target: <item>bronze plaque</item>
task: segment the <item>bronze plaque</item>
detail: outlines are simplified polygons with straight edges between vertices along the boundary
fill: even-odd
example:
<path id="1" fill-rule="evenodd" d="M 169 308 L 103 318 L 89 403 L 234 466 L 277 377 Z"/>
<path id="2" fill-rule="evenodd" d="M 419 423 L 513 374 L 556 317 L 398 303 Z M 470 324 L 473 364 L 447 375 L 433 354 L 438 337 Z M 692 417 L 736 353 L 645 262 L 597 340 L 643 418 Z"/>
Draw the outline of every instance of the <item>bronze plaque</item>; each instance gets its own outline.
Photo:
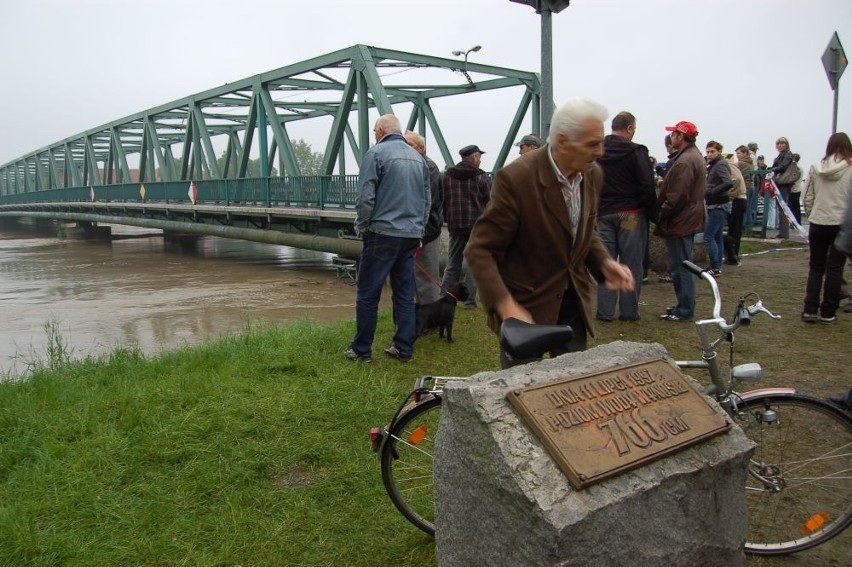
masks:
<path id="1" fill-rule="evenodd" d="M 577 490 L 685 448 L 727 430 L 730 426 L 724 415 L 715 410 L 701 393 L 695 390 L 676 366 L 662 358 L 625 366 L 595 374 L 570 378 L 547 384 L 512 391 L 506 396 L 524 421 L 536 434 Z"/>

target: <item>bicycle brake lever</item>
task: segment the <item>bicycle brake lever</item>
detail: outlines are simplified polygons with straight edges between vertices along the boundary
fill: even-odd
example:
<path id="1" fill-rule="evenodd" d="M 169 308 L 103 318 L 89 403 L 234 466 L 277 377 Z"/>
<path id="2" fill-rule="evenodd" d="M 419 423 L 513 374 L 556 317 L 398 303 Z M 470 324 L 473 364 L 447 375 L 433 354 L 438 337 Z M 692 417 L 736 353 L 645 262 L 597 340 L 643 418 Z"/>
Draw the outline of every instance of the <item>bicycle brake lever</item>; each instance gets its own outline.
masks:
<path id="1" fill-rule="evenodd" d="M 754 305 L 748 307 L 748 312 L 752 315 L 759 313 L 764 313 L 774 319 L 779 319 L 783 318 L 779 315 L 776 315 L 762 305 L 762 300 L 758 300 Z"/>

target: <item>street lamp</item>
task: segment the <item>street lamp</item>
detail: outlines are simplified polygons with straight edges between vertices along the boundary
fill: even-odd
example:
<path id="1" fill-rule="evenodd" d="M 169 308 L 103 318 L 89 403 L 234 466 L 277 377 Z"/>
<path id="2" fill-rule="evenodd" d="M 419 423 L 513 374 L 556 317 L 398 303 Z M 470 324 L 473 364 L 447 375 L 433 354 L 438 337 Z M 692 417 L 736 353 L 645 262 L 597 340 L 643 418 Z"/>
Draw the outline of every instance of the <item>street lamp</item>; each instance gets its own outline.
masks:
<path id="1" fill-rule="evenodd" d="M 472 80 L 467 71 L 468 55 L 472 52 L 477 52 L 481 49 L 481 45 L 476 45 L 466 51 L 456 50 L 451 52 L 455 56 L 464 56 L 464 68 L 460 71 L 465 77 L 470 85 L 473 86 L 474 84 Z"/>
<path id="2" fill-rule="evenodd" d="M 464 56 L 465 67 L 467 64 L 468 55 L 472 52 L 477 52 L 481 49 L 481 45 L 476 45 L 466 51 L 456 50 L 451 53 L 455 56 Z"/>

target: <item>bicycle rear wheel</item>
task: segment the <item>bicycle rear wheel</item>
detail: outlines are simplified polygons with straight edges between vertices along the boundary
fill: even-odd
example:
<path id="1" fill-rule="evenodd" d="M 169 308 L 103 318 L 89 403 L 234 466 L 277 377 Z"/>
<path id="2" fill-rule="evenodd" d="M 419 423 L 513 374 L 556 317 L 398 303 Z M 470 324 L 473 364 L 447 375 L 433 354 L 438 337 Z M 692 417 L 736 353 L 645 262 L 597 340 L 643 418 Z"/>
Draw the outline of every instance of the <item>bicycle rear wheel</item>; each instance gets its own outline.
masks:
<path id="1" fill-rule="evenodd" d="M 743 430 L 758 446 L 750 462 L 746 488 L 748 523 L 745 552 L 758 555 L 784 555 L 813 547 L 830 539 L 844 530 L 852 520 L 852 419 L 833 406 L 816 399 L 796 394 L 780 394 L 750 397 L 744 393 L 744 400 L 734 418 Z"/>
<path id="2" fill-rule="evenodd" d="M 435 532 L 434 520 L 433 457 L 435 440 L 440 412 L 441 400 L 440 396 L 435 396 L 416 405 L 400 416 L 389 432 L 381 453 L 381 468 L 383 481 L 389 496 L 396 507 L 411 523 L 433 537 Z"/>

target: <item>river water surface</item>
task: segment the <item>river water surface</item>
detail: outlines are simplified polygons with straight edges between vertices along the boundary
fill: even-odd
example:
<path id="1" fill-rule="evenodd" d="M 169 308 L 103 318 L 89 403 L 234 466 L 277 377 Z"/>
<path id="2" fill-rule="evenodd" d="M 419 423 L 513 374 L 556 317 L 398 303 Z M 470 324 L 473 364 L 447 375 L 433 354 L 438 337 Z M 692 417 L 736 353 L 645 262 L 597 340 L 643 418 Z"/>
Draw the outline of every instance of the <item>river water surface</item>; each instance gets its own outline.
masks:
<path id="1" fill-rule="evenodd" d="M 44 360 L 49 326 L 57 331 L 75 358 L 104 354 L 118 347 L 138 347 L 145 355 L 243 330 L 248 320 L 260 320 L 275 324 L 305 319 L 323 322 L 354 317 L 355 288 L 348 279 L 338 279 L 331 255 L 279 246 L 213 237 L 195 237 L 168 241 L 160 231 L 115 225 L 112 241 L 86 241 L 64 240 L 0 228 L 0 376 L 21 375 L 34 360 Z"/>

